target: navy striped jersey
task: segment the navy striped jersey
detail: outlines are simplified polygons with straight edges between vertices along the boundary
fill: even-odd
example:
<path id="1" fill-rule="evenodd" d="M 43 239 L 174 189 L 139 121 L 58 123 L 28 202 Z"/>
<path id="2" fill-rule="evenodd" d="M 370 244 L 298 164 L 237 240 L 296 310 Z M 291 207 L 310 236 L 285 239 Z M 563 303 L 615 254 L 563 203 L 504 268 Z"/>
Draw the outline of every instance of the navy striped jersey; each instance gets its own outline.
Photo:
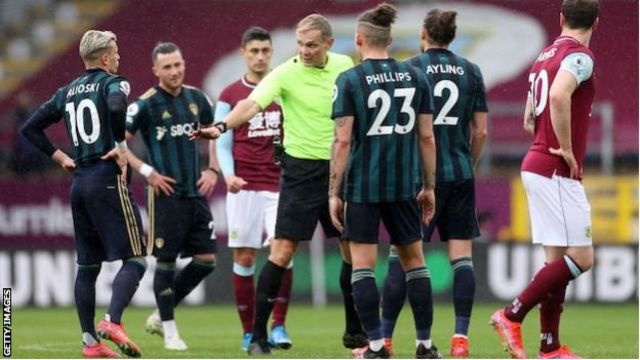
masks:
<path id="1" fill-rule="evenodd" d="M 474 112 L 484 112 L 488 111 L 482 75 L 478 66 L 446 49 L 431 49 L 406 61 L 421 69 L 426 75 L 432 88 L 434 108 L 434 116 L 433 125 L 437 148 L 436 175 L 436 182 L 473 179 L 472 158 L 470 152 L 470 125 Z"/>
<path id="2" fill-rule="evenodd" d="M 196 184 L 201 175 L 201 169 L 199 147 L 199 141 L 189 141 L 188 136 L 201 125 L 209 125 L 213 123 L 212 101 L 201 90 L 184 84 L 178 96 L 174 96 L 158 86 L 152 88 L 145 92 L 142 96 L 129 106 L 127 112 L 126 129 L 134 135 L 139 129 L 147 149 L 148 160 L 155 169 L 161 174 L 176 179 L 172 196 L 177 198 L 196 197 L 200 196 Z"/>
<path id="3" fill-rule="evenodd" d="M 414 199 L 421 184 L 419 153 L 417 142 L 418 125 L 417 120 L 418 114 L 432 114 L 432 106 L 427 79 L 418 69 L 408 64 L 391 59 L 368 59 L 353 68 L 342 73 L 336 81 L 332 117 L 336 119 L 342 117 L 354 117 L 350 155 L 343 182 L 343 198 L 348 201 L 362 203 L 371 203 L 401 201 Z"/>
<path id="4" fill-rule="evenodd" d="M 121 92 L 126 98 L 130 91 L 129 83 L 125 78 L 111 74 L 101 69 L 90 69 L 67 85 L 59 88 L 51 99 L 41 106 L 58 121 L 64 117 L 68 135 L 71 142 L 72 157 L 77 166 L 82 167 L 92 165 L 115 146 L 115 138 L 113 128 L 113 120 L 107 102 L 108 95 L 113 92 Z"/>

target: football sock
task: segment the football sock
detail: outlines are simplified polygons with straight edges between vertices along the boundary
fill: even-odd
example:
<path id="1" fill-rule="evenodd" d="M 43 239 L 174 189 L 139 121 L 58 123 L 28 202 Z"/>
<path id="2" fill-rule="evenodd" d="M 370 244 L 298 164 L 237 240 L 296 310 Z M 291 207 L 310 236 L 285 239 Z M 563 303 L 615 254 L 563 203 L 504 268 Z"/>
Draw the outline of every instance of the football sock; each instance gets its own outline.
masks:
<path id="1" fill-rule="evenodd" d="M 140 280 L 143 276 L 146 270 L 146 260 L 141 257 L 135 257 L 124 260 L 121 268 L 114 279 L 112 287 L 112 296 L 110 305 L 108 309 L 108 313 L 113 323 L 120 324 L 121 322 L 121 317 L 124 310 L 137 290 Z"/>
<path id="2" fill-rule="evenodd" d="M 251 332 L 253 326 L 255 301 L 255 292 L 254 277 L 255 265 L 248 267 L 235 263 L 233 265 L 233 271 L 232 280 L 237 307 L 238 312 L 244 333 Z"/>
<path id="3" fill-rule="evenodd" d="M 175 260 L 171 260 L 165 261 L 158 259 L 153 281 L 153 288 L 155 297 L 161 320 L 166 321 L 174 319 L 174 280 L 176 268 Z"/>
<path id="4" fill-rule="evenodd" d="M 433 307 L 431 283 L 429 271 L 426 267 L 422 266 L 406 271 L 407 297 L 412 309 L 416 331 L 416 340 L 430 340 L 430 333 L 433 320 Z"/>
<path id="5" fill-rule="evenodd" d="M 210 262 L 201 261 L 194 258 L 189 264 L 178 273 L 174 281 L 174 306 L 176 306 L 209 274 L 214 271 L 216 264 L 215 260 Z"/>
<path id="6" fill-rule="evenodd" d="M 475 292 L 475 281 L 473 264 L 471 257 L 462 257 L 451 261 L 451 266 L 454 274 L 453 285 L 453 298 L 455 317 L 455 334 L 460 335 L 468 335 L 468 329 L 471 316 Z"/>
<path id="7" fill-rule="evenodd" d="M 406 295 L 406 286 L 405 273 L 395 252 L 389 255 L 388 262 L 388 270 L 383 287 L 382 302 L 382 316 L 381 321 L 383 334 L 385 338 L 392 338 L 396 323 L 405 301 Z"/>
<path id="8" fill-rule="evenodd" d="M 360 320 L 369 340 L 377 340 L 383 338 L 380 322 L 379 309 L 379 293 L 375 281 L 375 276 L 372 268 L 359 268 L 352 271 L 352 278 L 353 298 Z"/>
<path id="9" fill-rule="evenodd" d="M 517 322 L 522 322 L 528 311 L 550 294 L 557 292 L 566 287 L 569 281 L 578 277 L 582 272 L 575 262 L 566 254 L 562 258 L 550 263 L 539 271 L 527 287 L 505 310 L 505 315 L 509 320 Z"/>
<path id="10" fill-rule="evenodd" d="M 77 274 L 74 291 L 77 311 L 83 335 L 83 342 L 87 345 L 92 345 L 89 338 L 85 337 L 85 333 L 91 336 L 96 341 L 97 337 L 94 324 L 95 314 L 95 283 L 101 269 L 101 264 L 93 264 L 89 265 L 78 265 Z"/>
<path id="11" fill-rule="evenodd" d="M 346 329 L 346 333 L 351 334 L 358 334 L 363 333 L 363 331 L 359 316 L 354 304 L 352 284 L 352 265 L 344 261 L 342 263 L 340 274 L 340 286 L 343 298 L 343 302 L 345 314 Z"/>
<path id="12" fill-rule="evenodd" d="M 267 339 L 267 323 L 275 302 L 281 283 L 283 274 L 287 269 L 279 266 L 268 260 L 262 269 L 258 279 L 256 299 L 256 307 L 252 341 Z"/>
<path id="13" fill-rule="evenodd" d="M 284 325 L 292 289 L 292 277 L 293 273 L 291 268 L 287 268 L 282 276 L 281 283 L 276 303 L 274 305 L 272 320 L 272 328 L 282 325 Z"/>
<path id="14" fill-rule="evenodd" d="M 177 326 L 176 325 L 175 320 L 169 320 L 165 321 L 162 321 L 163 335 L 165 339 L 169 339 L 177 336 L 178 334 Z"/>
<path id="15" fill-rule="evenodd" d="M 560 347 L 559 334 L 559 328 L 560 316 L 563 309 L 562 305 L 564 301 L 566 290 L 566 286 L 543 300 L 540 304 L 540 312 L 541 338 L 540 351 L 546 353 L 556 350 Z"/>

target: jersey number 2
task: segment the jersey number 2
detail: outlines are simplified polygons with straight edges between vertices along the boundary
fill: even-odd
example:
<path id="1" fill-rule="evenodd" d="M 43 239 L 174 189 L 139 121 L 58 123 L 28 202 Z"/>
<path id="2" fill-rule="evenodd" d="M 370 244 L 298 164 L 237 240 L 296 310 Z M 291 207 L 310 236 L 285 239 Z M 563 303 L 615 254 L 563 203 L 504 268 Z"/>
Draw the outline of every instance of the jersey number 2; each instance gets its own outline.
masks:
<path id="1" fill-rule="evenodd" d="M 433 90 L 434 92 L 434 96 L 441 97 L 444 95 L 443 92 L 445 89 L 449 91 L 449 96 L 446 100 L 442 106 L 435 119 L 432 125 L 448 125 L 453 126 L 457 125 L 459 118 L 452 116 L 447 116 L 456 103 L 459 97 L 459 90 L 457 86 L 453 81 L 449 80 L 440 80 L 435 86 Z"/>
<path id="2" fill-rule="evenodd" d="M 77 109 L 75 108 L 75 104 L 72 102 L 67 103 L 64 110 L 69 114 L 70 132 L 74 146 L 79 146 L 78 134 L 84 143 L 89 144 L 96 142 L 100 135 L 100 124 L 98 112 L 95 103 L 89 99 L 84 99 L 79 102 Z M 86 109 L 89 111 L 91 126 L 91 133 L 87 134 L 85 127 L 84 114 Z"/>
<path id="3" fill-rule="evenodd" d="M 405 125 L 395 124 L 394 126 L 388 125 L 382 125 L 389 112 L 391 104 L 391 96 L 385 90 L 379 89 L 374 90 L 368 97 L 367 104 L 370 109 L 376 108 L 380 99 L 380 108 L 374 120 L 372 125 L 368 131 L 367 136 L 389 135 L 393 133 L 404 134 L 409 133 L 413 128 L 415 124 L 415 110 L 410 106 L 415 93 L 415 88 L 396 88 L 394 91 L 394 97 L 398 98 L 402 97 L 403 101 L 400 112 L 408 115 L 408 120 Z"/>

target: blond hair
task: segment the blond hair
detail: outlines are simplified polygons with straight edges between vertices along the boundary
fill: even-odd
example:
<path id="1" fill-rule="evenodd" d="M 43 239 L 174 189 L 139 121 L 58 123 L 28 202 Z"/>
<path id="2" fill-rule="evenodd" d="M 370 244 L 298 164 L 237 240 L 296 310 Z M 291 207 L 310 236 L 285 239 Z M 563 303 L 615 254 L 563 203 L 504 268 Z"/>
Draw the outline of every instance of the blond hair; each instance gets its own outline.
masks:
<path id="1" fill-rule="evenodd" d="M 304 32 L 310 30 L 320 30 L 323 40 L 327 39 L 332 38 L 332 30 L 331 25 L 326 17 L 322 15 L 318 14 L 311 14 L 300 20 L 297 26 L 297 31 Z"/>
<path id="2" fill-rule="evenodd" d="M 81 39 L 79 46 L 79 54 L 84 61 L 92 61 L 97 59 L 100 54 L 105 50 L 113 47 L 117 39 L 116 35 L 110 31 L 88 30 L 90 31 L 85 32 Z"/>

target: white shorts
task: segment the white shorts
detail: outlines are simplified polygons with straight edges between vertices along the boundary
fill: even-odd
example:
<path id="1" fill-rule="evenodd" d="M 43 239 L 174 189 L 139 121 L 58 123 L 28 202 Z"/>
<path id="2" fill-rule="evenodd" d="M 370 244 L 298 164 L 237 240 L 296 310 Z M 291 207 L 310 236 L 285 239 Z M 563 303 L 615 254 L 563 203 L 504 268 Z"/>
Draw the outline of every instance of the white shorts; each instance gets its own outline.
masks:
<path id="1" fill-rule="evenodd" d="M 571 247 L 592 245 L 592 235 L 591 208 L 586 196 L 584 188 L 581 182 L 577 180 L 554 175 L 550 178 L 530 172 L 522 171 L 521 176 L 527 196 L 531 225 L 533 243 L 545 246 Z"/>
<path id="2" fill-rule="evenodd" d="M 242 190 L 237 193 L 227 193 L 226 206 L 228 225 L 228 246 L 231 248 L 252 248 L 259 249 L 267 245 L 274 236 L 279 192 Z M 266 240 L 263 246 L 263 232 L 266 233 Z"/>

